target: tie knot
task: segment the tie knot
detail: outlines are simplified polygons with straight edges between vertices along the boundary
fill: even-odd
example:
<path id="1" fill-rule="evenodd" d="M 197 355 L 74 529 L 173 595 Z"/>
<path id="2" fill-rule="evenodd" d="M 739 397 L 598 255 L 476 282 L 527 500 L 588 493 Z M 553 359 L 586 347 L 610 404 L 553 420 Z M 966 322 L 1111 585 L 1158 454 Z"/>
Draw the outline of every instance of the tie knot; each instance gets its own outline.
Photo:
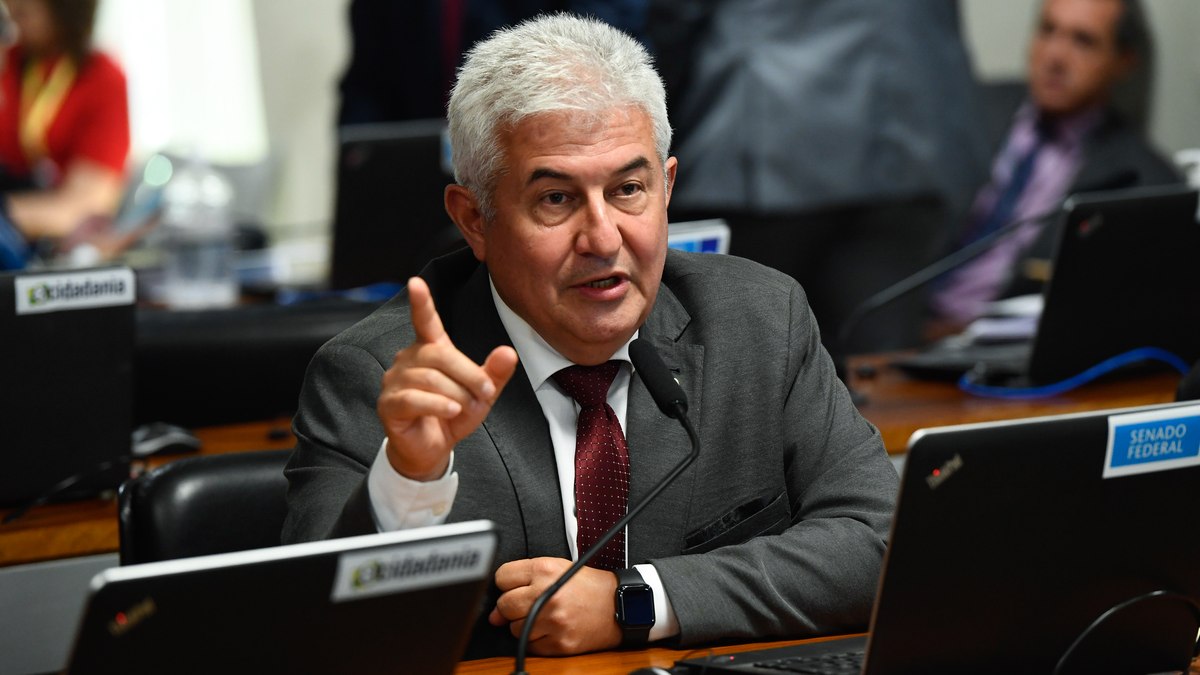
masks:
<path id="1" fill-rule="evenodd" d="M 621 364 L 615 360 L 594 366 L 571 366 L 558 371 L 552 376 L 562 389 L 582 407 L 601 405 L 606 402 L 608 392 Z"/>

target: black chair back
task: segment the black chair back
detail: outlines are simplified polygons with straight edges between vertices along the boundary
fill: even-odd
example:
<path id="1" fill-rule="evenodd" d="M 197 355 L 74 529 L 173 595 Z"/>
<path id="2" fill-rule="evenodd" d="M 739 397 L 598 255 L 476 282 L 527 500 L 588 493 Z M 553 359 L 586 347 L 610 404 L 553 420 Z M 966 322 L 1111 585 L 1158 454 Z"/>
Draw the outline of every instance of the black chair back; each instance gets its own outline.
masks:
<path id="1" fill-rule="evenodd" d="M 1189 372 L 1182 378 L 1177 387 L 1175 400 L 1180 401 L 1200 399 L 1200 361 L 1197 361 L 1191 368 Z"/>
<path id="2" fill-rule="evenodd" d="M 195 457 L 177 460 L 123 483 L 119 493 L 120 562 L 124 565 L 266 547 L 279 545 L 286 508 L 287 483 L 283 471 L 291 450 L 272 450 Z"/>

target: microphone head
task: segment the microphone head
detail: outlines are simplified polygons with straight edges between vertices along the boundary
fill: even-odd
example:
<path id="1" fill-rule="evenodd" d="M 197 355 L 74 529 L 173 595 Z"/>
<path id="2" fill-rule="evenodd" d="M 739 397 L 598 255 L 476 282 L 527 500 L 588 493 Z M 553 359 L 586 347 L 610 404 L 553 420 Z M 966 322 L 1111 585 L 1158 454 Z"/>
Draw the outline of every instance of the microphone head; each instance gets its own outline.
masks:
<path id="1" fill-rule="evenodd" d="M 688 404 L 684 392 L 652 345 L 646 340 L 640 338 L 633 341 L 629 347 L 630 358 L 636 370 L 656 404 L 666 416 L 677 419 L 686 414 Z"/>

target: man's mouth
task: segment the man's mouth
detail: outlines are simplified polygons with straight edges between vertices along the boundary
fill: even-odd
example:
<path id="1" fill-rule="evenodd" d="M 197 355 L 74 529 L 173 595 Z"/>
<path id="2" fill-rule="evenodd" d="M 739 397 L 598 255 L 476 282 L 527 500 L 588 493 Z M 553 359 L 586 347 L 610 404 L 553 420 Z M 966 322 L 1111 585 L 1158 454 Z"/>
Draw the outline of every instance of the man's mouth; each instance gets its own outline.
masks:
<path id="1" fill-rule="evenodd" d="M 616 277 L 610 277 L 601 279 L 585 283 L 583 286 L 590 288 L 602 289 L 611 287 L 617 284 L 620 280 Z"/>

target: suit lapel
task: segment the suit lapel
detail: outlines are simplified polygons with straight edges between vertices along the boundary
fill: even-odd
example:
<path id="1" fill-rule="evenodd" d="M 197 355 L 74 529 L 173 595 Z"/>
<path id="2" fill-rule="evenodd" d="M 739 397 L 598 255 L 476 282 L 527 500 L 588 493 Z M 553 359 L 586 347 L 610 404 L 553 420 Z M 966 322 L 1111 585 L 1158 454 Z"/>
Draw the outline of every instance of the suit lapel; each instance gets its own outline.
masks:
<path id="1" fill-rule="evenodd" d="M 554 454 L 545 418 L 523 368 L 519 367 L 482 425 L 482 432 L 490 439 L 506 470 L 521 511 L 521 519 L 524 525 L 526 558 L 539 555 L 569 556 Z M 480 265 L 451 305 L 454 309 L 447 328 L 459 349 L 477 363 L 482 363 L 495 346 L 512 344 L 500 320 L 491 297 L 486 268 Z M 482 490 L 487 488 L 494 481 L 479 481 Z"/>
<path id="2" fill-rule="evenodd" d="M 680 423 L 669 418 L 659 410 L 639 377 L 634 377 L 631 382 L 626 418 L 631 471 L 630 505 L 641 499 L 690 451 L 690 442 Z M 703 366 L 704 346 L 681 342 L 680 337 L 691 317 L 665 285 L 660 288 L 655 306 L 640 331 L 640 337 L 650 341 L 680 384 L 688 398 L 690 419 L 699 420 L 702 414 Z M 656 498 L 629 527 L 629 564 L 638 564 L 651 558 L 680 554 L 696 472 L 688 470 Z"/>

